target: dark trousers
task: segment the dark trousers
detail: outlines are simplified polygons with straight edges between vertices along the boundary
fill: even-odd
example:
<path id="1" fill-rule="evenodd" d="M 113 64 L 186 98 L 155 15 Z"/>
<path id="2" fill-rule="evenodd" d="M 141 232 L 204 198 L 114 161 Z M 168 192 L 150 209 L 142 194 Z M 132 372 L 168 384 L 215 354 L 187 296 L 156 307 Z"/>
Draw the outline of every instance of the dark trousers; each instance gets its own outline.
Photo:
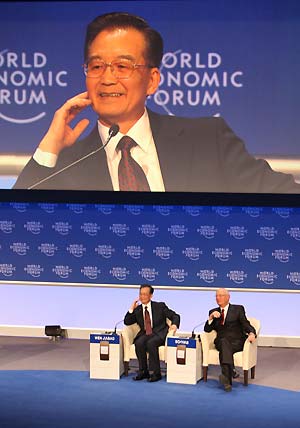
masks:
<path id="1" fill-rule="evenodd" d="M 219 356 L 220 364 L 222 369 L 222 373 L 228 378 L 231 383 L 232 380 L 232 372 L 234 364 L 233 355 L 236 352 L 242 351 L 244 346 L 245 339 L 230 340 L 224 337 L 222 338 L 216 338 L 214 342 L 217 350 L 219 351 Z"/>
<path id="2" fill-rule="evenodd" d="M 149 355 L 149 370 L 156 374 L 160 374 L 160 365 L 158 347 L 165 344 L 165 340 L 154 334 L 149 335 L 145 335 L 145 334 L 138 337 L 135 341 L 135 349 L 139 364 L 139 370 L 144 371 L 148 371 L 147 358 L 147 352 Z"/>

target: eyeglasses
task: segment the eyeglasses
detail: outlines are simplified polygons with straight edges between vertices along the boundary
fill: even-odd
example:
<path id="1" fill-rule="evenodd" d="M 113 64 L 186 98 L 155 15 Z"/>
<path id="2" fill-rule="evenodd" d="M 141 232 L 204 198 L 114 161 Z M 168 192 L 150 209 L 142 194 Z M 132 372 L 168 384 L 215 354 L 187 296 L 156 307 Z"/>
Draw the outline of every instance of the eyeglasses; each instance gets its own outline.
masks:
<path id="1" fill-rule="evenodd" d="M 126 79 L 130 78 L 134 70 L 138 68 L 152 68 L 152 66 L 144 64 L 134 64 L 131 60 L 125 59 L 113 60 L 112 62 L 108 63 L 100 59 L 91 59 L 88 63 L 83 65 L 85 75 L 89 78 L 98 78 L 102 76 L 106 70 L 109 65 L 112 73 L 116 78 L 121 79 Z"/>

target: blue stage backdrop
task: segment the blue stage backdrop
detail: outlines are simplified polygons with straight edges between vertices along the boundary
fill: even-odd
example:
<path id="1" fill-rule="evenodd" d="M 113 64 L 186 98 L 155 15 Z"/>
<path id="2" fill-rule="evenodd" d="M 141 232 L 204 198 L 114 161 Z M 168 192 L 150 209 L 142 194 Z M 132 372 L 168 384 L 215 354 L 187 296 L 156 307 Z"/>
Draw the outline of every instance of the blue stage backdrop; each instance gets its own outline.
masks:
<path id="1" fill-rule="evenodd" d="M 112 284 L 122 286 L 147 283 L 170 287 L 196 287 L 213 288 L 222 286 L 235 289 L 248 289 L 300 291 L 299 253 L 300 249 L 300 208 L 266 207 L 150 205 L 97 204 L 18 202 L 0 202 L 0 283 L 19 283 L 94 285 Z"/>
<path id="2" fill-rule="evenodd" d="M 148 100 L 148 107 L 160 113 L 191 117 L 221 115 L 245 142 L 250 153 L 270 155 L 300 156 L 299 136 L 300 132 L 299 111 L 300 41 L 300 3 L 296 0 L 277 1 L 273 0 L 243 2 L 236 0 L 196 1 L 173 1 L 79 2 L 0 2 L 0 153 L 32 154 L 48 128 L 55 110 L 69 98 L 85 90 L 85 79 L 82 68 L 83 58 L 83 47 L 86 25 L 96 16 L 110 11 L 125 10 L 145 17 L 153 27 L 160 31 L 165 41 L 165 54 L 161 70 L 162 79 L 159 91 Z M 96 121 L 95 114 L 91 110 L 83 114 L 91 120 L 89 132 Z"/>

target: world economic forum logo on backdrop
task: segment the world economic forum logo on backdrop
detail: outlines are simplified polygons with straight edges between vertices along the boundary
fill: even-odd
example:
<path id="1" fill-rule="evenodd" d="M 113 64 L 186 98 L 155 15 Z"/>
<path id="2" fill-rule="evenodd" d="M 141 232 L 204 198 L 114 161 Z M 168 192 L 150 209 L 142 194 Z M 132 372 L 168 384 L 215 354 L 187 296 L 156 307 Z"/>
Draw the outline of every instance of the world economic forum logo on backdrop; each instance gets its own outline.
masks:
<path id="1" fill-rule="evenodd" d="M 94 280 L 98 278 L 98 274 L 99 276 L 101 273 L 101 269 L 100 269 L 96 266 L 84 266 L 80 271 L 83 275 L 92 280 Z"/>
<path id="2" fill-rule="evenodd" d="M 140 215 L 144 209 L 144 205 L 124 205 L 125 210 L 129 213 L 133 215 Z"/>
<path id="3" fill-rule="evenodd" d="M 0 231 L 6 234 L 11 234 L 15 228 L 15 223 L 14 223 L 10 220 L 3 220 L 1 221 L 0 222 Z"/>
<path id="4" fill-rule="evenodd" d="M 222 94 L 226 91 L 233 91 L 238 90 L 243 87 L 243 71 L 237 68 L 231 66 L 229 71 L 226 67 L 226 59 L 218 52 L 209 52 L 205 54 L 204 53 L 178 49 L 173 52 L 167 52 L 163 55 L 161 70 L 161 79 L 159 89 L 150 99 L 153 104 L 160 107 L 169 115 L 180 115 L 184 109 L 186 111 L 195 107 L 201 108 L 210 107 L 214 109 L 214 114 L 218 114 L 222 101 Z"/>
<path id="5" fill-rule="evenodd" d="M 59 221 L 57 222 L 56 222 L 52 225 L 52 229 L 56 232 L 63 236 L 64 236 L 68 235 L 71 230 L 72 230 L 72 226 L 69 222 L 65 222 Z"/>
<path id="6" fill-rule="evenodd" d="M 35 278 L 39 278 L 44 270 L 45 269 L 38 264 L 28 264 L 26 265 L 28 266 L 24 267 L 24 271 L 29 275 Z"/>
<path id="7" fill-rule="evenodd" d="M 242 270 L 232 270 L 228 272 L 226 276 L 232 281 L 238 285 L 243 284 L 248 275 L 247 273 L 246 273 Z"/>
<path id="8" fill-rule="evenodd" d="M 289 218 L 290 216 L 293 212 L 293 208 L 288 208 L 281 207 L 277 208 L 274 208 L 271 210 L 282 218 Z"/>
<path id="9" fill-rule="evenodd" d="M 112 257 L 115 251 L 115 248 L 112 247 L 112 245 L 108 245 L 104 244 L 103 245 L 99 245 L 95 248 L 95 252 L 99 255 L 106 259 L 108 259 Z"/>
<path id="10" fill-rule="evenodd" d="M 275 249 L 273 253 L 272 251 L 272 257 L 273 255 L 274 259 L 279 261 L 282 263 L 288 263 L 293 255 L 293 253 L 289 251 L 291 250 L 281 249 Z"/>
<path id="11" fill-rule="evenodd" d="M 158 246 L 153 249 L 153 254 L 154 254 L 158 257 L 163 260 L 169 260 L 174 251 L 168 246 Z"/>
<path id="12" fill-rule="evenodd" d="M 229 217 L 232 212 L 233 207 L 220 206 L 216 206 L 218 207 L 213 206 L 211 210 L 220 216 L 223 217 Z"/>
<path id="13" fill-rule="evenodd" d="M 86 207 L 86 204 L 79 204 L 71 203 L 73 204 L 68 204 L 66 205 L 70 210 L 76 214 L 82 214 L 84 211 Z"/>
<path id="14" fill-rule="evenodd" d="M 276 236 L 278 234 L 278 230 L 275 227 L 271 226 L 263 226 L 258 229 L 257 230 L 257 234 L 267 240 L 273 240 Z"/>
<path id="15" fill-rule="evenodd" d="M 183 209 L 183 211 L 190 215 L 190 216 L 195 217 L 199 216 L 203 211 L 204 209 L 203 207 L 193 206 L 185 206 L 181 208 Z"/>
<path id="16" fill-rule="evenodd" d="M 182 254 L 186 257 L 193 261 L 195 261 L 199 260 L 200 256 L 201 255 L 203 254 L 203 250 L 199 250 L 201 249 L 198 247 L 186 247 L 183 251 L 182 249 Z"/>
<path id="17" fill-rule="evenodd" d="M 120 237 L 123 237 L 127 235 L 127 233 L 129 230 L 130 229 L 128 225 L 127 227 L 127 224 L 114 223 L 109 228 L 114 234 Z"/>
<path id="18" fill-rule="evenodd" d="M 14 273 L 16 271 L 16 267 L 14 266 L 10 263 L 1 263 L 0 266 L 0 274 L 1 274 L 6 277 L 11 277 Z"/>
<path id="19" fill-rule="evenodd" d="M 291 227 L 291 228 L 287 230 L 287 234 L 292 238 L 298 241 L 300 241 L 300 228 L 298 227 Z"/>
<path id="20" fill-rule="evenodd" d="M 207 239 L 214 239 L 216 234 L 218 231 L 218 229 L 214 226 L 207 225 L 203 225 L 199 227 L 201 228 L 197 228 L 197 232 L 201 234 L 200 235 L 206 238 Z"/>
<path id="21" fill-rule="evenodd" d="M 300 272 L 298 271 L 294 272 L 290 272 L 288 275 L 287 273 L 287 279 L 291 282 L 298 286 L 300 286 Z"/>
<path id="22" fill-rule="evenodd" d="M 188 232 L 188 228 L 186 226 L 182 225 L 172 225 L 168 228 L 168 232 L 171 232 L 169 233 L 177 238 L 184 238 L 186 232 Z"/>
<path id="23" fill-rule="evenodd" d="M 109 272 L 113 277 L 120 281 L 124 281 L 130 273 L 130 271 L 125 267 L 113 267 Z"/>
<path id="24" fill-rule="evenodd" d="M 262 252 L 258 249 L 254 248 L 247 248 L 242 251 L 242 255 L 248 260 L 251 262 L 258 262 L 262 256 Z"/>
<path id="25" fill-rule="evenodd" d="M 109 204 L 96 204 L 95 207 L 98 212 L 100 212 L 105 215 L 111 215 L 114 209 L 115 209 L 115 205 Z"/>
<path id="26" fill-rule="evenodd" d="M 40 234 L 41 230 L 45 227 L 44 226 L 40 221 L 28 221 L 24 224 L 24 228 L 29 232 L 30 232 L 35 235 Z"/>
<path id="27" fill-rule="evenodd" d="M 227 262 L 229 260 L 233 253 L 232 252 L 229 248 L 225 248 L 219 247 L 221 248 L 216 248 L 212 251 L 212 255 L 214 255 L 214 257 L 223 262 Z"/>
<path id="28" fill-rule="evenodd" d="M 277 274 L 272 271 L 262 271 L 257 274 L 257 277 L 259 280 L 267 285 L 273 285 L 278 276 L 277 275 Z"/>
<path id="29" fill-rule="evenodd" d="M 83 256 L 86 251 L 86 246 L 85 248 L 83 244 L 71 244 L 66 247 L 67 252 L 68 252 L 75 257 L 79 258 L 83 257 Z"/>
<path id="30" fill-rule="evenodd" d="M 9 204 L 11 205 L 10 206 L 17 211 L 17 212 L 22 213 L 26 212 L 29 207 L 29 203 L 22 203 L 18 202 L 14 202 Z"/>
<path id="31" fill-rule="evenodd" d="M 58 205 L 59 204 L 51 203 L 39 203 L 38 205 L 41 209 L 47 213 L 51 214 L 54 213 Z"/>
<path id="32" fill-rule="evenodd" d="M 83 232 L 88 234 L 90 236 L 96 236 L 101 229 L 101 227 L 96 223 L 88 222 L 86 222 L 82 224 L 80 228 Z"/>
<path id="33" fill-rule="evenodd" d="M 260 216 L 263 211 L 263 208 L 257 207 L 242 207 L 242 211 L 251 217 L 256 218 Z"/>
<path id="34" fill-rule="evenodd" d="M 144 253 L 144 249 L 140 246 L 134 245 L 129 245 L 131 246 L 127 246 L 124 250 L 124 253 L 128 256 L 136 260 L 141 258 Z"/>
<path id="35" fill-rule="evenodd" d="M 142 224 L 138 229 L 142 234 L 149 238 L 154 238 L 159 230 L 159 228 L 154 224 Z"/>
<path id="36" fill-rule="evenodd" d="M 28 252 L 29 248 L 30 249 L 29 245 L 26 244 L 28 243 L 22 242 L 13 242 L 10 246 L 10 248 L 12 251 L 20 256 L 26 256 Z"/>
<path id="37" fill-rule="evenodd" d="M 38 246 L 38 250 L 43 254 L 49 257 L 53 257 L 58 249 L 58 247 L 53 243 L 42 243 Z"/>
<path id="38" fill-rule="evenodd" d="M 146 267 L 142 267 L 138 272 L 139 275 L 147 281 L 153 282 L 155 279 L 159 274 L 159 272 L 154 268 Z"/>
<path id="39" fill-rule="evenodd" d="M 161 205 L 155 205 L 157 206 L 153 206 L 154 210 L 155 211 L 163 216 L 169 216 L 173 210 L 174 208 L 173 206 Z"/>
<path id="40" fill-rule="evenodd" d="M 168 276 L 173 279 L 177 282 L 184 282 L 185 279 L 188 275 L 188 271 L 187 273 L 184 269 L 178 268 L 173 268 L 168 271 Z"/>
<path id="41" fill-rule="evenodd" d="M 213 283 L 218 276 L 217 271 L 216 273 L 214 269 L 202 269 L 204 270 L 200 270 L 197 274 L 197 277 L 205 282 L 210 284 Z"/>
<path id="42" fill-rule="evenodd" d="M 227 229 L 227 233 L 232 237 L 236 239 L 244 239 L 248 231 L 244 226 L 231 226 L 231 227 Z"/>
<path id="43" fill-rule="evenodd" d="M 67 265 L 56 265 L 52 270 L 52 272 L 56 274 L 59 277 L 63 279 L 65 279 L 69 278 L 69 277 L 72 272 L 72 268 L 71 268 Z"/>
<path id="44" fill-rule="evenodd" d="M 0 51 L 0 78 L 1 82 L 0 97 L 0 119 L 15 124 L 27 124 L 35 122 L 43 118 L 46 114 L 46 108 L 49 96 L 54 89 L 68 87 L 67 71 L 63 69 L 59 69 L 56 64 L 50 64 L 46 53 L 39 51 L 30 52 L 25 50 L 21 51 L 17 50 L 13 50 L 3 47 Z"/>

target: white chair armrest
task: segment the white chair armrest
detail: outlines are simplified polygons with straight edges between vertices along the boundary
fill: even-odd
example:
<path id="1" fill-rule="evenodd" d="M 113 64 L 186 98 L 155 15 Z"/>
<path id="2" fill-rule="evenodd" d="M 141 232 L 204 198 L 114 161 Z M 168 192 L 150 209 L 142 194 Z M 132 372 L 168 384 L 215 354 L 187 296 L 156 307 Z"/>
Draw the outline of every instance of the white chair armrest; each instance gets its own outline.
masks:
<path id="1" fill-rule="evenodd" d="M 128 326 L 124 326 L 121 333 L 122 335 L 123 341 L 124 361 L 129 362 L 130 358 L 130 350 L 131 346 L 134 342 L 134 339 L 140 330 L 140 328 L 136 322 L 135 324 L 133 324 Z"/>
<path id="2" fill-rule="evenodd" d="M 202 346 L 202 354 L 203 352 L 202 358 L 202 362 L 203 366 L 208 366 L 209 364 L 209 350 L 211 349 L 215 349 L 214 342 L 214 341 L 216 337 L 216 333 L 217 332 L 213 331 L 208 333 L 204 332 L 200 333 L 201 342 Z"/>
<path id="3" fill-rule="evenodd" d="M 257 338 L 255 341 L 251 343 L 247 340 L 245 342 L 243 350 L 243 370 L 248 370 L 253 367 L 256 366 L 257 360 L 257 345 L 258 343 Z"/>

